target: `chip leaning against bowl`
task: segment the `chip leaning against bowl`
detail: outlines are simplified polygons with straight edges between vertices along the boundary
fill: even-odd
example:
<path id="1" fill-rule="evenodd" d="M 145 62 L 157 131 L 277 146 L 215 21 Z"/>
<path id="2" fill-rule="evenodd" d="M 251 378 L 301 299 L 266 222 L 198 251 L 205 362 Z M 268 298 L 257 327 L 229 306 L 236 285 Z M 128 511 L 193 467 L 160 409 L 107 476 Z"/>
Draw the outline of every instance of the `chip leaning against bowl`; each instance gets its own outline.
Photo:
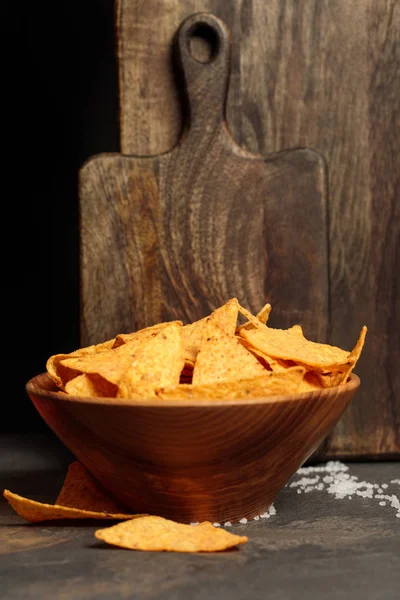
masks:
<path id="1" fill-rule="evenodd" d="M 312 391 L 343 384 L 347 381 L 361 354 L 367 331 L 366 326 L 362 327 L 357 343 L 351 352 L 326 344 L 317 343 L 306 339 L 299 324 L 285 330 L 272 328 L 266 324 L 272 307 L 267 303 L 256 316 L 241 306 L 236 298 L 232 298 L 203 319 L 187 325 L 179 321 L 161 323 L 133 333 L 117 335 L 115 339 L 77 350 L 68 354 L 51 355 L 46 364 L 47 372 L 61 391 L 77 396 L 130 398 L 143 400 L 158 397 L 162 399 L 200 399 L 233 400 Z M 239 313 L 246 317 L 247 323 L 238 326 Z"/>

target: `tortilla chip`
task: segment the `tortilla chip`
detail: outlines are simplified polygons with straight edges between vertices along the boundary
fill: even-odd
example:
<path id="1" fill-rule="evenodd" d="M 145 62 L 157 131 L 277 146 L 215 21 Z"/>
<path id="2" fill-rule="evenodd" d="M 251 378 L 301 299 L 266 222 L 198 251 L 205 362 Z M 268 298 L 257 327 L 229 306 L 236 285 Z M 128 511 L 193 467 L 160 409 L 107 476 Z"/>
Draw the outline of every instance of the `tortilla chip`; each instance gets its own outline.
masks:
<path id="1" fill-rule="evenodd" d="M 332 387 L 346 383 L 351 373 L 354 369 L 360 357 L 365 341 L 367 331 L 367 327 L 363 325 L 356 345 L 351 352 L 349 356 L 350 364 L 341 370 L 332 372 L 323 371 L 317 374 L 320 386 L 323 388 Z"/>
<path id="2" fill-rule="evenodd" d="M 81 373 L 92 374 L 100 376 L 110 383 L 118 386 L 124 374 L 130 366 L 132 362 L 140 342 L 136 340 L 114 349 L 110 349 L 100 354 L 69 358 L 61 360 L 63 365 Z"/>
<path id="3" fill-rule="evenodd" d="M 351 352 L 349 357 L 351 361 L 351 363 L 347 369 L 342 375 L 341 380 L 340 378 L 339 384 L 343 384 L 346 383 L 351 373 L 355 367 L 361 355 L 365 342 L 366 335 L 368 330 L 366 326 L 363 326 L 362 328 L 356 345 Z"/>
<path id="4" fill-rule="evenodd" d="M 219 326 L 228 333 L 234 333 L 236 328 L 238 313 L 238 302 L 236 298 L 232 298 L 223 305 L 215 310 L 208 316 L 198 321 L 184 326 L 182 330 L 184 345 L 185 364 L 193 368 L 204 335 L 206 322 L 210 319 L 214 322 L 218 322 Z"/>
<path id="5" fill-rule="evenodd" d="M 337 347 L 310 341 L 296 331 L 291 330 L 273 329 L 263 325 L 259 324 L 259 326 L 250 330 L 243 330 L 240 334 L 245 338 L 249 345 L 269 356 L 280 359 L 293 361 L 297 364 L 300 364 L 312 369 L 318 368 L 328 370 L 341 370 L 353 364 L 354 360 L 350 353 Z"/>
<path id="6" fill-rule="evenodd" d="M 195 400 L 197 401 L 202 400 L 206 401 L 215 400 L 240 400 L 260 398 L 285 394 L 293 394 L 298 392 L 306 370 L 302 367 L 291 367 L 278 372 L 273 372 L 264 370 L 264 374 L 260 376 L 243 379 L 236 379 L 219 381 L 206 384 L 183 384 L 169 388 L 164 388 L 157 390 L 157 395 L 164 400 Z"/>
<path id="7" fill-rule="evenodd" d="M 268 303 L 263 306 L 263 307 L 256 316 L 256 317 L 262 324 L 266 324 L 268 320 L 269 316 L 270 313 L 272 309 L 271 305 Z M 237 328 L 237 332 L 240 332 L 241 329 L 250 329 L 254 327 L 254 325 L 251 321 L 247 321 L 247 322 Z"/>
<path id="8" fill-rule="evenodd" d="M 69 466 L 67 474 L 61 490 L 56 500 L 55 505 L 95 512 L 120 514 L 125 512 L 125 508 L 111 498 L 109 494 L 104 488 L 89 472 L 80 462 L 74 461 Z"/>
<path id="9" fill-rule="evenodd" d="M 132 333 L 125 334 L 121 333 L 116 336 L 113 346 L 115 348 L 133 341 L 143 341 L 150 338 L 155 336 L 158 332 L 164 329 L 172 324 L 176 324 L 182 327 L 182 321 L 176 320 L 178 321 L 173 321 L 160 323 L 137 331 Z"/>
<path id="10" fill-rule="evenodd" d="M 306 392 L 315 391 L 323 389 L 319 376 L 319 373 L 312 371 L 310 371 L 305 373 L 303 380 L 302 380 L 298 389 L 298 392 Z"/>
<path id="11" fill-rule="evenodd" d="M 217 323 L 210 318 L 205 327 L 207 337 L 203 338 L 194 368 L 192 381 L 194 385 L 207 384 L 220 381 L 225 379 L 257 377 L 265 373 L 265 369 L 255 356 L 248 351 L 237 339 L 231 332 L 227 333 L 220 328 Z"/>
<path id="12" fill-rule="evenodd" d="M 117 397 L 128 398 L 150 398 L 155 396 L 155 387 L 177 385 L 180 380 L 180 376 L 184 366 L 184 347 L 181 333 L 182 327 L 175 323 L 163 329 L 152 338 L 148 339 L 139 346 L 131 360 L 129 367 L 124 374 L 119 383 Z"/>
<path id="13" fill-rule="evenodd" d="M 302 325 L 296 324 L 286 330 L 289 332 L 294 333 L 304 337 L 303 330 L 301 326 Z"/>
<path id="14" fill-rule="evenodd" d="M 21 496 L 6 489 L 3 494 L 15 512 L 25 520 L 32 523 L 51 520 L 66 519 L 105 519 L 124 520 L 136 518 L 136 515 L 122 514 L 111 514 L 107 512 L 99 512 L 63 506 L 47 504 L 35 501 Z"/>
<path id="15" fill-rule="evenodd" d="M 195 526 L 178 523 L 156 516 L 148 516 L 121 523 L 108 528 L 100 529 L 95 532 L 95 537 L 111 545 L 133 550 L 152 551 L 195 552 L 215 552 L 225 550 L 247 542 L 247 536 L 241 536 L 230 533 L 223 529 L 214 527 L 211 523 L 206 521 Z"/>
<path id="16" fill-rule="evenodd" d="M 115 397 L 118 390 L 117 386 L 107 381 L 100 376 L 95 374 L 88 374 L 84 373 L 67 382 L 65 386 L 65 392 L 70 395 L 92 397 Z"/>
<path id="17" fill-rule="evenodd" d="M 50 357 L 46 363 L 46 369 L 49 375 L 60 389 L 65 390 L 65 385 L 72 379 L 80 374 L 80 372 L 63 364 L 63 360 L 68 358 L 88 356 L 98 354 L 110 349 L 114 343 L 114 339 L 102 343 L 79 349 L 67 354 L 57 354 Z"/>

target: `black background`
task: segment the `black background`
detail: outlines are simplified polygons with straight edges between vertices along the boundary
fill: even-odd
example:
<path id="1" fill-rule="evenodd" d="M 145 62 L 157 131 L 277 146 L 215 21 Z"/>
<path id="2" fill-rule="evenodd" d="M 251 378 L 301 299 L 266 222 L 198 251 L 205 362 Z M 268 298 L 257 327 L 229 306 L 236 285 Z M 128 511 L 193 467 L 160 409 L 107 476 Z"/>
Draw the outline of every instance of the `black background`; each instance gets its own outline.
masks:
<path id="1" fill-rule="evenodd" d="M 44 371 L 47 358 L 55 353 L 72 351 L 79 346 L 79 247 L 77 177 L 79 168 L 90 155 L 105 151 L 118 151 L 118 80 L 114 23 L 114 0 L 74 0 L 62 1 L 46 0 L 39 2 L 8 2 L 2 11 L 2 38 L 4 46 L 2 54 L 3 126 L 2 197 L 3 219 L 2 254 L 3 258 L 2 297 L 3 326 L 1 371 L 2 387 L 0 431 L 43 431 L 48 429 L 37 413 L 25 391 L 25 384 L 33 376 Z"/>

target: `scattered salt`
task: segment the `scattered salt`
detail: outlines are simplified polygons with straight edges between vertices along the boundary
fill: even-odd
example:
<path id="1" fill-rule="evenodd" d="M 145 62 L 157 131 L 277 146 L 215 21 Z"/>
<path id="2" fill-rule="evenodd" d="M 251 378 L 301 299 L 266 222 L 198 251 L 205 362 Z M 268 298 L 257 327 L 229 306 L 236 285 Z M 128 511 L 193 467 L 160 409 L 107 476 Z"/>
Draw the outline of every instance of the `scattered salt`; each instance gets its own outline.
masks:
<path id="1" fill-rule="evenodd" d="M 215 522 L 214 524 L 213 522 L 213 526 L 216 527 L 220 527 L 221 526 L 220 523 Z"/>
<path id="2" fill-rule="evenodd" d="M 259 516 L 255 516 L 254 519 L 254 520 L 258 520 L 261 518 Z"/>
<path id="3" fill-rule="evenodd" d="M 239 523 L 244 524 L 246 524 L 248 522 L 247 518 L 243 518 L 241 519 L 240 519 Z"/>
<path id="4" fill-rule="evenodd" d="M 233 524 L 229 521 L 228 521 L 224 523 L 224 526 L 227 527 L 231 527 L 232 525 Z"/>
<path id="5" fill-rule="evenodd" d="M 353 496 L 380 500 L 379 505 L 384 506 L 389 505 L 396 510 L 396 517 L 400 517 L 400 499 L 394 494 L 388 494 L 383 492 L 389 488 L 389 483 L 378 484 L 366 481 L 361 481 L 349 472 L 349 467 L 340 461 L 329 461 L 323 465 L 303 467 L 298 470 L 295 476 L 300 477 L 291 481 L 287 486 L 296 489 L 297 494 L 307 493 L 326 490 L 330 494 L 334 495 L 335 499 L 353 499 Z M 391 485 L 400 485 L 400 479 L 394 479 L 390 481 Z"/>

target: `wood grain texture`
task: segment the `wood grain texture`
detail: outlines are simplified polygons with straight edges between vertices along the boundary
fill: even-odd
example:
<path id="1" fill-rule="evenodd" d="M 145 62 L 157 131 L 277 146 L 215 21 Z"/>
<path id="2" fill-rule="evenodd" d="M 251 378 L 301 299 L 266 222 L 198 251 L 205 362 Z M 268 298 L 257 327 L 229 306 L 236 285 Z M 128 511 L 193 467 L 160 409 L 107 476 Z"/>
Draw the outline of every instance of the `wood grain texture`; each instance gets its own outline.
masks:
<path id="1" fill-rule="evenodd" d="M 227 121 L 235 141 L 252 152 L 269 153 L 292 147 L 310 147 L 322 154 L 328 164 L 329 200 L 330 342 L 351 349 L 363 323 L 369 327 L 367 343 L 357 370 L 362 380 L 360 393 L 329 439 L 326 449 L 326 457 L 400 456 L 400 378 L 397 366 L 400 356 L 399 226 L 400 184 L 400 3 L 396 0 L 268 0 L 189 0 L 183 3 L 176 0 L 141 2 L 137 0 L 119 0 L 118 20 L 122 152 L 145 154 L 169 150 L 177 142 L 183 122 L 170 55 L 173 32 L 184 17 L 198 10 L 210 10 L 225 21 L 231 30 L 233 42 L 232 73 L 227 105 Z M 157 38 L 154 44 L 147 44 L 149 32 Z M 294 295 L 292 308 L 298 304 Z"/>
<path id="2" fill-rule="evenodd" d="M 208 520 L 215 522 L 237 521 L 244 517 L 250 519 L 265 512 L 290 478 L 312 453 L 340 418 L 359 388 L 359 378 L 353 374 L 346 385 L 315 392 L 245 401 L 172 401 L 158 400 L 140 401 L 98 398 L 84 399 L 59 392 L 46 373 L 31 380 L 26 387 L 29 397 L 47 424 L 87 469 L 121 502 L 131 511 L 153 514 L 185 522 Z"/>
<path id="3" fill-rule="evenodd" d="M 92 157 L 80 171 L 82 330 L 82 344 L 87 345 L 164 320 L 175 319 L 191 322 L 206 315 L 232 297 L 237 297 L 242 304 L 256 313 L 267 300 L 277 305 L 275 317 L 282 327 L 299 320 L 314 339 L 322 340 L 326 337 L 327 317 L 327 225 L 324 163 L 318 154 L 307 149 L 293 150 L 264 156 L 247 153 L 234 143 L 225 124 L 225 103 L 229 76 L 230 50 L 229 32 L 220 20 L 203 14 L 184 21 L 177 38 L 177 50 L 184 76 L 188 105 L 186 127 L 179 142 L 171 152 L 148 158 L 111 154 Z M 201 63 L 191 57 L 188 44 L 194 25 L 206 23 L 218 42 L 215 55 L 210 63 Z M 305 202 L 314 219 L 308 219 L 304 210 Z M 294 294 L 297 299 L 296 306 L 291 302 Z"/>

